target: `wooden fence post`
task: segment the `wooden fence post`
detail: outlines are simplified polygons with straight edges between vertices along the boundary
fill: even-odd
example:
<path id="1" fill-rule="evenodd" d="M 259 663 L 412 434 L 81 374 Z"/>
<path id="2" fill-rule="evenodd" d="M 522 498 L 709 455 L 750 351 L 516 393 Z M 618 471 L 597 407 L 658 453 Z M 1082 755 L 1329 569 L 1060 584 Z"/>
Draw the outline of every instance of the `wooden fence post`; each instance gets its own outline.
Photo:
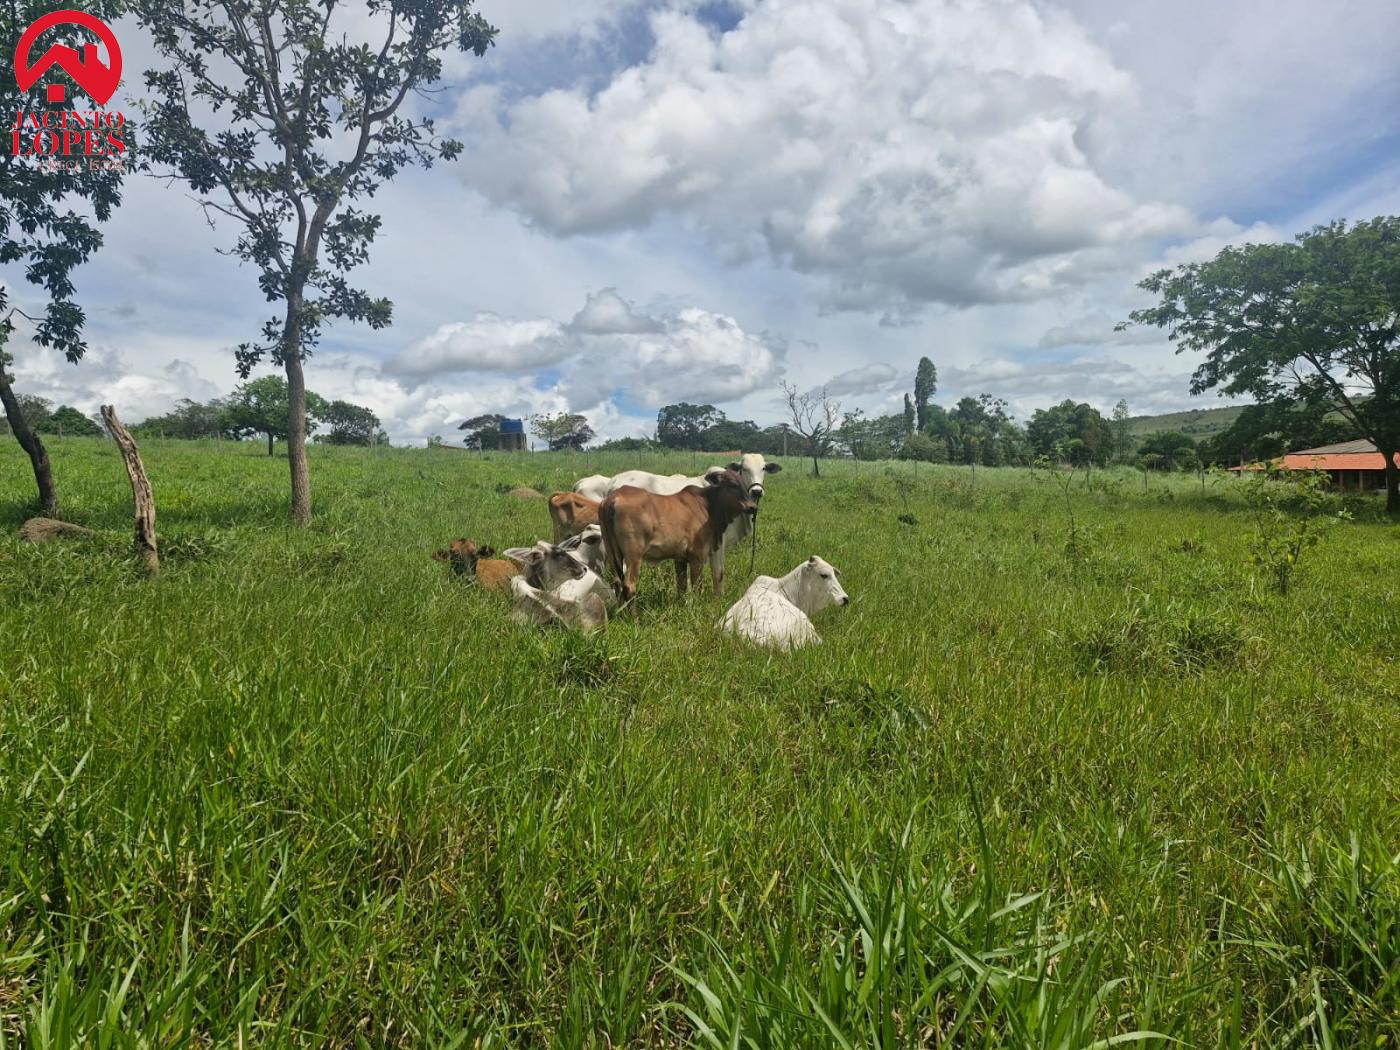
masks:
<path id="1" fill-rule="evenodd" d="M 156 513 L 152 490 L 134 439 L 117 417 L 113 406 L 105 405 L 101 407 L 101 416 L 121 452 L 133 491 L 135 522 L 135 544 L 148 573 L 153 576 L 159 572 L 159 561 L 155 528 Z"/>

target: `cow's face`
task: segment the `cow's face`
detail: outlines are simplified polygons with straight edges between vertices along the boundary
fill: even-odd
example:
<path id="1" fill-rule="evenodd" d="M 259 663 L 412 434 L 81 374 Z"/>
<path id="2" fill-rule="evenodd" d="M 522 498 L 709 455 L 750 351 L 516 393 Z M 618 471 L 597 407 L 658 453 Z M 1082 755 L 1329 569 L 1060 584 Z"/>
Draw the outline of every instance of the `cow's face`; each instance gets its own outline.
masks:
<path id="1" fill-rule="evenodd" d="M 756 503 L 762 500 L 764 493 L 764 479 L 766 475 L 781 471 L 781 465 L 774 463 L 766 463 L 762 454 L 752 453 L 741 456 L 739 460 L 729 464 L 727 468 L 739 475 L 750 497 Z"/>
<path id="2" fill-rule="evenodd" d="M 752 496 L 750 491 L 739 473 L 731 469 L 715 467 L 706 473 L 705 478 L 711 491 L 718 490 L 737 498 L 739 512 L 751 517 L 756 515 L 758 507 L 757 499 Z"/>
<path id="3" fill-rule="evenodd" d="M 801 567 L 800 578 L 801 606 L 809 614 L 834 605 L 847 605 L 851 602 L 840 581 L 840 572 L 822 558 L 814 555 Z"/>
<path id="4" fill-rule="evenodd" d="M 446 550 L 435 552 L 433 557 L 438 560 L 448 562 L 454 572 L 459 575 L 467 575 L 474 572 L 477 560 L 481 557 L 490 557 L 495 551 L 488 547 L 478 548 L 472 539 L 462 538 L 451 542 Z"/>
<path id="5" fill-rule="evenodd" d="M 552 591 L 567 581 L 582 577 L 588 570 L 565 550 L 555 545 L 542 541 L 532 548 L 524 549 L 519 548 L 506 551 L 506 555 L 522 565 L 522 574 L 530 585 L 544 591 Z"/>

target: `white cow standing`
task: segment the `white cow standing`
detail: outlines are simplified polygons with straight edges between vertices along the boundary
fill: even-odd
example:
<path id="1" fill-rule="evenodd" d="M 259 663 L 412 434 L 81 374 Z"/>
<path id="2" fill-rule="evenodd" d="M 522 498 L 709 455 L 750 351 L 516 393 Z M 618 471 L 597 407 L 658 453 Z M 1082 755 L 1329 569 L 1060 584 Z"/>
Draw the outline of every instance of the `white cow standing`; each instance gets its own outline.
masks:
<path id="1" fill-rule="evenodd" d="M 809 617 L 833 605 L 847 605 L 850 601 L 839 580 L 840 572 L 824 560 L 815 555 L 782 578 L 758 576 L 745 593 L 726 613 L 719 625 L 722 629 L 745 638 L 754 643 L 787 651 L 821 641 Z"/>
<path id="2" fill-rule="evenodd" d="M 673 495 L 690 486 L 703 487 L 712 483 L 711 475 L 726 468 L 713 466 L 700 476 L 678 474 L 664 476 L 641 470 L 624 471 L 612 477 L 593 475 L 579 481 L 574 488 L 575 493 L 600 502 L 618 489 L 627 486 L 639 488 L 658 495 Z M 727 469 L 736 471 L 751 499 L 760 504 L 764 494 L 764 477 L 782 471 L 781 464 L 766 462 L 762 454 L 748 453 L 728 465 Z M 726 552 L 750 535 L 753 522 L 747 515 L 741 515 L 727 529 L 722 540 L 722 550 Z M 723 583 L 723 557 L 711 564 L 717 587 Z M 721 566 L 713 570 L 714 564 Z"/>

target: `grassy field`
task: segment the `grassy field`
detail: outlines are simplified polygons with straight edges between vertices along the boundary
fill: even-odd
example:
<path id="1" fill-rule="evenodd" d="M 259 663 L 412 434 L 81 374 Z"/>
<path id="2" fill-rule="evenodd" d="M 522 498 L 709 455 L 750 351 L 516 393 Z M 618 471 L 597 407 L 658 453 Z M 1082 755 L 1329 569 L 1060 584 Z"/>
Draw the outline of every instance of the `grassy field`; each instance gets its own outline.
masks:
<path id="1" fill-rule="evenodd" d="M 0 442 L 0 1026 L 6 1045 L 950 1047 L 1392 1047 L 1400 1044 L 1400 603 L 1400 531 L 1369 504 L 1305 555 L 1286 598 L 1249 565 L 1251 522 L 1235 483 L 1097 473 L 1062 487 L 1045 473 L 838 463 L 814 481 L 794 458 L 768 488 L 755 571 L 780 574 L 815 552 L 839 566 L 854 603 L 817 619 L 824 645 L 790 656 L 764 655 L 718 634 L 713 623 L 747 583 L 748 553 L 732 562 L 729 594 L 676 600 L 669 570 L 646 572 L 638 606 L 593 640 L 510 625 L 503 600 L 454 580 L 428 553 L 458 535 L 503 547 L 548 535 L 545 507 L 506 495 L 517 484 L 550 491 L 598 469 L 706 467 L 707 461 L 312 449 L 317 524 L 303 533 L 285 527 L 286 465 L 253 445 L 150 443 L 143 449 L 158 501 L 165 571 L 147 582 L 129 559 L 130 490 L 111 444 L 69 439 L 51 448 L 69 518 L 100 530 L 96 542 L 30 547 L 16 537 L 33 484 L 15 443 Z"/>

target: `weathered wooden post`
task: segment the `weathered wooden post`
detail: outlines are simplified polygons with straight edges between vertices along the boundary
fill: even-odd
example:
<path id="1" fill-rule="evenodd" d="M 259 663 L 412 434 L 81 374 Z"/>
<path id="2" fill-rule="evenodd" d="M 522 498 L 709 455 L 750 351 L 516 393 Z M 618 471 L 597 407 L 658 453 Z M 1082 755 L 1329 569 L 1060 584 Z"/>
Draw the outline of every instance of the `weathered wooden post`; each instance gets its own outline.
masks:
<path id="1" fill-rule="evenodd" d="M 121 452 L 133 491 L 135 523 L 135 544 L 148 573 L 153 576 L 159 572 L 159 560 L 155 527 L 155 506 L 151 487 L 134 440 L 131 435 L 118 419 L 113 406 L 105 405 L 101 407 L 101 416 Z"/>

